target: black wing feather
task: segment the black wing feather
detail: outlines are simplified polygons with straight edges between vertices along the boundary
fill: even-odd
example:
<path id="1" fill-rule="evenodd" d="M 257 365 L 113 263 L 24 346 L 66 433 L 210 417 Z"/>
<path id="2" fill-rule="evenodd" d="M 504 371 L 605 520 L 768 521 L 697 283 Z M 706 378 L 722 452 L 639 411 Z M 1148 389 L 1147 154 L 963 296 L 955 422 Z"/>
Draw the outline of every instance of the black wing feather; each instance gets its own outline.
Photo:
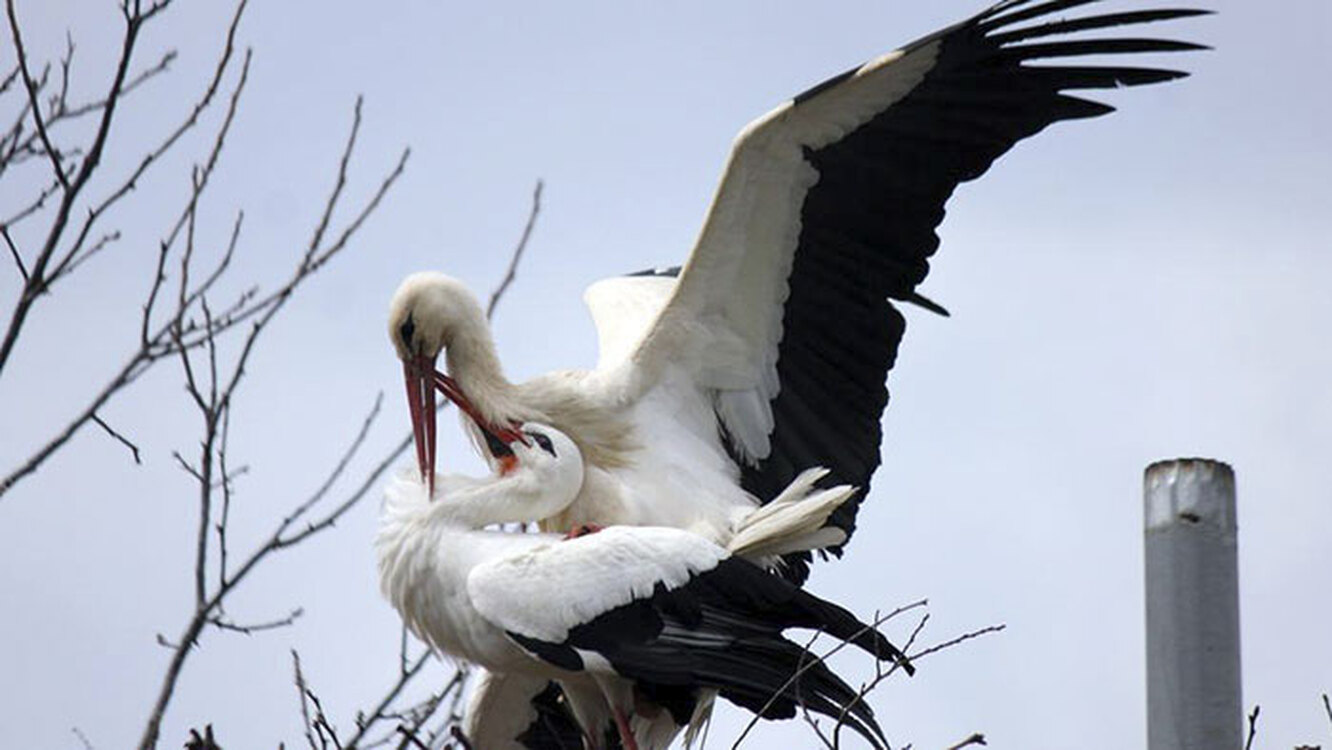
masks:
<path id="1" fill-rule="evenodd" d="M 801 230 L 791 273 L 777 361 L 781 390 L 771 403 L 774 420 L 770 454 L 753 465 L 746 462 L 724 433 L 722 437 L 742 471 L 742 486 L 761 500 L 772 499 L 803 470 L 819 464 L 832 470 L 821 485 L 854 484 L 863 491 L 833 514 L 830 523 L 852 533 L 858 505 L 879 462 L 880 417 L 887 403 L 886 375 L 893 365 L 906 324 L 891 301 L 919 300 L 915 289 L 927 276 L 946 202 L 958 184 L 978 177 L 1015 143 L 1060 120 L 1094 117 L 1114 110 L 1111 106 L 1069 95 L 1068 91 L 1151 84 L 1181 78 L 1187 73 L 1147 67 L 1027 64 L 1038 59 L 1198 50 L 1206 47 L 1186 42 L 1135 38 L 1050 39 L 1057 36 L 1204 15 L 1208 10 L 1162 9 L 1110 13 L 1070 19 L 1049 16 L 1098 0 L 1008 0 L 970 19 L 906 47 L 907 51 L 938 43 L 936 63 L 914 90 L 857 129 L 830 145 L 805 149 L 805 159 L 820 175 L 801 206 Z M 795 97 L 794 107 L 807 106 L 855 74 L 854 68 Z M 792 556 L 785 575 L 799 583 L 807 573 L 808 555 Z M 1035 19 L 1047 19 L 1035 25 L 1015 26 Z"/>
<path id="2" fill-rule="evenodd" d="M 635 681 L 639 694 L 668 709 L 677 723 L 684 724 L 691 718 L 701 688 L 715 689 L 723 697 L 766 718 L 791 718 L 799 706 L 836 718 L 846 717 L 847 724 L 878 746 L 885 740 L 872 712 L 851 687 L 803 648 L 781 636 L 785 629 L 795 627 L 814 629 L 850 642 L 878 658 L 898 662 L 909 674 L 915 671 L 902 653 L 877 631 L 841 607 L 821 599 L 743 559 L 729 558 L 672 590 L 659 583 L 651 595 L 613 609 L 571 629 L 564 643 L 552 643 L 510 633 L 514 640 L 535 655 L 560 666 L 569 665 L 568 653 L 594 652 L 609 661 L 618 674 Z"/>
<path id="3" fill-rule="evenodd" d="M 582 733 L 565 700 L 558 684 L 552 681 L 539 693 L 530 700 L 537 714 L 530 725 L 514 739 L 522 746 L 530 750 L 583 750 L 584 746 Z M 618 735 L 614 735 L 615 747 L 619 747 Z"/>

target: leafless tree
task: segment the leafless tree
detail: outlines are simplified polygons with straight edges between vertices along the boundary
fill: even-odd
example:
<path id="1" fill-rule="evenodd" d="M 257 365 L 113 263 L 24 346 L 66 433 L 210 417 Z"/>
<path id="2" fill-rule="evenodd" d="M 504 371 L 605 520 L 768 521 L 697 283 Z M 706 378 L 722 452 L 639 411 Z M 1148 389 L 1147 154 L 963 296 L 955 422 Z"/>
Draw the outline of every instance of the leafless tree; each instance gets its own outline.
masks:
<path id="1" fill-rule="evenodd" d="M 348 209 L 343 198 L 362 123 L 362 103 L 358 98 L 331 190 L 305 247 L 295 255 L 289 275 L 266 288 L 261 279 L 240 280 L 242 292 L 219 300 L 223 280 L 238 285 L 245 212 L 238 210 L 221 240 L 207 237 L 198 217 L 242 104 L 253 51 L 237 49 L 237 32 L 246 11 L 246 0 L 239 1 L 224 32 L 213 73 L 180 121 L 127 172 L 107 174 L 102 157 L 118 148 L 116 116 L 135 104 L 154 79 L 169 73 L 178 54 L 172 49 L 148 65 L 139 65 L 136 54 L 144 30 L 170 11 L 171 0 L 122 2 L 120 51 L 103 98 L 74 102 L 70 93 L 76 75 L 96 75 L 76 68 L 77 42 L 69 35 L 63 55 L 53 63 L 39 63 L 29 55 L 16 2 L 6 0 L 6 19 L 16 61 L 0 82 L 0 106 L 13 111 L 13 119 L 0 136 L 0 179 L 6 198 L 0 234 L 21 283 L 0 342 L 0 379 L 11 364 L 32 310 L 40 305 L 71 304 L 59 295 L 60 283 L 113 255 L 125 234 L 116 225 L 118 213 L 134 201 L 137 187 L 171 154 L 179 154 L 188 133 L 202 127 L 210 110 L 223 110 L 206 149 L 193 160 L 181 201 L 157 215 L 164 225 L 153 263 L 143 269 L 148 288 L 139 305 L 138 336 L 126 344 L 123 362 L 65 426 L 52 435 L 36 438 L 30 454 L 0 478 L 0 498 L 35 472 L 89 424 L 96 425 L 141 461 L 139 446 L 100 417 L 98 413 L 150 370 L 175 361 L 200 422 L 197 456 L 173 455 L 197 485 L 199 509 L 193 560 L 194 598 L 179 636 L 158 640 L 173 653 L 138 744 L 142 749 L 158 746 L 162 722 L 190 655 L 208 629 L 253 633 L 288 626 L 304 613 L 298 604 L 268 621 L 241 623 L 228 617 L 225 603 L 259 566 L 316 535 L 332 530 L 337 520 L 365 498 L 383 471 L 405 450 L 405 438 L 335 502 L 329 498 L 379 412 L 382 397 L 377 397 L 342 458 L 309 496 L 276 521 L 270 535 L 258 540 L 235 540 L 228 531 L 236 478 L 248 469 L 230 460 L 229 439 L 235 392 L 244 384 L 250 359 L 270 325 L 310 279 L 347 249 L 406 168 L 408 149 L 389 167 L 368 199 Z M 358 716 L 347 746 L 372 746 L 362 741 L 386 722 L 401 724 L 412 737 L 442 706 L 454 716 L 466 672 L 458 672 L 428 706 L 399 706 L 405 686 L 421 674 L 429 656 L 422 650 L 411 658 L 404 633 L 401 667 L 395 681 Z M 297 660 L 297 684 L 317 708 L 308 724 L 338 742 L 312 691 L 305 689 Z M 187 739 L 193 747 L 216 746 L 211 725 Z M 219 247 L 216 260 L 205 265 L 203 247 Z"/>
<path id="2" fill-rule="evenodd" d="M 287 507 L 262 536 L 239 539 L 230 522 L 239 491 L 235 480 L 249 470 L 233 458 L 231 430 L 238 394 L 252 375 L 252 359 L 273 324 L 317 273 L 355 246 L 356 236 L 403 174 L 411 151 L 384 167 L 367 199 L 349 207 L 350 168 L 362 130 L 363 105 L 355 100 L 347 134 L 327 197 L 304 246 L 293 254 L 287 275 L 276 279 L 247 277 L 244 207 L 235 207 L 223 232 L 200 219 L 234 123 L 241 117 L 253 52 L 237 43 L 248 0 L 239 0 L 219 37 L 217 56 L 210 75 L 167 133 L 120 172 L 110 171 L 104 156 L 126 152 L 117 126 L 126 111 L 140 105 L 156 79 L 174 73 L 175 49 L 147 62 L 138 60 L 143 32 L 171 13 L 173 0 L 121 0 L 119 52 L 100 97 L 76 101 L 72 84 L 106 73 L 79 68 L 76 39 L 67 35 L 63 53 L 50 63 L 34 59 L 25 43 L 24 27 L 15 0 L 5 0 L 6 21 L 16 60 L 0 81 L 0 112 L 9 124 L 0 134 L 0 232 L 19 284 L 0 338 L 0 384 L 13 363 L 34 309 L 73 302 L 61 295 L 62 283 L 107 261 L 152 257 L 142 270 L 146 288 L 136 304 L 137 334 L 125 342 L 120 365 L 102 381 L 89 384 L 92 395 L 72 410 L 74 417 L 51 434 L 15 436 L 32 441 L 24 459 L 0 473 L 0 501 L 19 502 L 9 494 L 92 424 L 139 462 L 143 459 L 131 431 L 118 430 L 100 415 L 148 372 L 174 366 L 198 425 L 195 447 L 172 454 L 193 485 L 198 513 L 191 533 L 193 595 L 174 638 L 158 635 L 158 643 L 172 653 L 138 741 L 139 748 L 156 748 L 182 674 L 206 634 L 221 631 L 253 634 L 290 626 L 305 614 L 294 594 L 289 608 L 257 621 L 234 620 L 226 606 L 257 570 L 316 536 L 335 532 L 339 520 L 364 501 L 411 441 L 404 435 L 360 476 L 346 476 L 380 411 L 382 395 L 375 396 L 338 462 L 312 479 L 310 495 L 293 504 L 276 498 L 267 507 Z M 293 678 L 306 741 L 313 750 L 382 747 L 467 747 L 458 729 L 468 670 L 452 671 L 418 699 L 433 656 L 402 632 L 398 664 L 387 684 L 351 719 L 330 716 L 293 650 Z M 176 203 L 157 206 L 150 221 L 159 221 L 153 253 L 128 253 L 144 227 L 123 225 L 141 185 L 184 155 L 189 163 Z M 529 215 L 505 273 L 489 299 L 489 315 L 510 287 L 541 207 L 541 185 L 537 182 Z M 166 743 L 211 749 L 226 744 L 226 728 L 207 725 Z M 212 127 L 201 152 L 190 156 L 187 136 Z M 881 664 L 860 699 L 895 671 Z M 827 745 L 838 748 L 840 721 L 827 737 L 810 721 Z M 94 745 L 76 729 L 80 743 Z"/>
<path id="3" fill-rule="evenodd" d="M 1255 746 L 1254 742 L 1258 732 L 1258 721 L 1261 709 L 1260 705 L 1255 704 L 1254 708 L 1246 717 L 1248 727 L 1244 750 L 1252 750 Z M 1322 711 L 1328 722 L 1329 736 L 1332 736 L 1332 700 L 1326 692 L 1320 695 Z M 1294 750 L 1322 750 L 1323 744 L 1302 744 L 1294 747 Z"/>

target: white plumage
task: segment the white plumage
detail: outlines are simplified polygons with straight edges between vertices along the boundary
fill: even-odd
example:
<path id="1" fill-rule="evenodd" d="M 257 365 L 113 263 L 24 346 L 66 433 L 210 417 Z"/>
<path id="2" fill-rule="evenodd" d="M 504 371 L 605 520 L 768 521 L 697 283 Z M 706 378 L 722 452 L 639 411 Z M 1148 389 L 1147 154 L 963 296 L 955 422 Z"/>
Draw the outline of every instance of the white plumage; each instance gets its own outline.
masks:
<path id="1" fill-rule="evenodd" d="M 880 418 L 888 397 L 885 383 L 906 325 L 893 300 L 945 312 L 917 291 L 928 270 L 945 204 L 958 184 L 978 177 L 1012 145 L 1057 121 L 1105 115 L 1111 107 L 1070 95 L 1070 91 L 1157 83 L 1185 76 L 1179 71 L 1103 64 L 1049 65 L 1038 61 L 1083 56 L 1194 50 L 1198 45 L 1164 40 L 1071 35 L 1200 15 L 1203 11 L 1174 9 L 1121 12 L 1067 19 L 1053 15 L 1097 0 L 1006 0 L 973 17 L 821 83 L 749 124 L 738 135 L 692 252 L 677 278 L 653 275 L 600 282 L 586 293 L 602 347 L 596 370 L 555 372 L 520 384 L 505 379 L 481 305 L 457 280 L 432 272 L 406 278 L 390 305 L 389 335 L 404 363 L 421 475 L 434 480 L 434 387 L 466 411 L 470 428 L 494 465 L 508 465 L 517 425 L 528 421 L 555 425 L 576 443 L 585 461 L 582 484 L 568 506 L 544 518 L 544 528 L 563 530 L 584 524 L 661 526 L 696 534 L 621 531 L 560 547 L 535 547 L 479 565 L 470 603 L 489 618 L 549 639 L 571 634 L 602 608 L 641 603 L 648 580 L 665 585 L 728 565 L 707 542 L 774 564 L 792 581 L 804 580 L 808 549 L 841 547 L 853 531 L 859 497 L 807 496 L 818 483 L 867 489 L 879 462 Z M 564 579 L 584 550 L 620 563 L 637 559 L 600 583 L 593 568 L 586 589 L 573 583 L 567 603 L 541 599 L 543 575 Z M 592 672 L 607 667 L 599 653 L 557 651 L 561 658 L 587 658 Z M 524 600 L 546 603 L 549 620 L 521 608 Z M 612 702 L 625 700 L 623 690 L 603 687 Z M 434 369 L 442 352 L 448 375 Z"/>
<path id="2" fill-rule="evenodd" d="M 550 427 L 527 424 L 520 429 L 530 444 L 513 443 L 513 462 L 501 467 L 502 475 L 478 479 L 441 475 L 434 501 L 414 475 L 400 473 L 389 484 L 376 546 L 382 589 L 414 634 L 439 650 L 488 669 L 467 724 L 479 737 L 509 736 L 528 725 L 507 715 L 488 721 L 483 715 L 520 699 L 510 710 L 530 719 L 534 710 L 528 701 L 558 680 L 572 713 L 584 727 L 601 728 L 613 720 L 622 728 L 626 747 L 661 748 L 684 726 L 704 720 L 717 689 L 755 710 L 749 684 L 730 685 L 730 676 L 706 664 L 758 633 L 768 632 L 759 659 L 781 648 L 780 631 L 793 625 L 830 629 L 848 638 L 865 627 L 843 610 L 811 596 L 732 555 L 760 557 L 801 548 L 806 540 L 819 538 L 826 516 L 852 493 L 849 487 L 813 490 L 819 471 L 807 472 L 772 504 L 741 522 L 731 550 L 685 530 L 663 527 L 613 527 L 569 540 L 554 534 L 511 533 L 485 529 L 489 524 L 527 520 L 554 513 L 573 499 L 582 484 L 583 463 L 574 442 Z M 668 595 L 726 610 L 716 593 L 738 585 L 750 602 L 716 623 L 677 621 L 674 606 L 660 605 L 658 597 Z M 634 692 L 639 680 L 660 681 L 673 696 L 673 712 L 638 710 L 652 700 Z M 846 699 L 841 682 L 829 672 L 810 677 L 809 694 L 833 703 Z M 635 623 L 659 618 L 655 629 L 626 633 L 616 624 L 619 612 L 633 610 Z M 859 645 L 883 657 L 901 657 L 878 633 Z M 878 733 L 867 708 L 857 731 Z M 643 655 L 678 652 L 668 664 Z M 680 664 L 702 664 L 682 673 Z M 781 684 L 767 686 L 779 695 Z"/>
<path id="3" fill-rule="evenodd" d="M 1173 70 L 1102 64 L 1051 65 L 1044 60 L 1199 49 L 1199 45 L 1165 40 L 1096 36 L 1085 33 L 1196 16 L 1203 11 L 1172 9 L 1117 12 L 1066 19 L 1056 14 L 1097 0 L 1006 0 L 976 16 L 848 71 L 784 103 L 745 127 L 736 139 L 692 252 L 676 280 L 651 275 L 601 282 L 586 293 L 602 345 L 597 368 L 586 372 L 557 372 L 518 384 L 505 379 L 481 306 L 460 283 L 441 274 L 414 274 L 403 283 L 391 305 L 390 336 L 406 366 L 422 474 L 433 475 L 433 410 L 425 400 L 434 382 L 463 407 L 481 430 L 503 439 L 512 422 L 537 421 L 557 426 L 579 443 L 588 467 L 580 496 L 547 526 L 563 529 L 581 523 L 661 525 L 691 530 L 719 543 L 731 537 L 740 518 L 813 466 L 829 467 L 825 482 L 867 488 L 879 462 L 880 416 L 888 400 L 885 382 L 906 323 L 890 299 L 943 310 L 916 292 L 939 241 L 935 230 L 956 185 L 979 176 L 1012 145 L 1057 121 L 1101 115 L 1112 109 L 1068 92 L 1155 83 L 1185 76 Z M 836 509 L 829 522 L 846 539 L 854 529 L 858 497 Z M 805 563 L 793 557 L 783 573 L 803 581 Z M 434 370 L 439 354 L 446 356 L 448 376 Z"/>

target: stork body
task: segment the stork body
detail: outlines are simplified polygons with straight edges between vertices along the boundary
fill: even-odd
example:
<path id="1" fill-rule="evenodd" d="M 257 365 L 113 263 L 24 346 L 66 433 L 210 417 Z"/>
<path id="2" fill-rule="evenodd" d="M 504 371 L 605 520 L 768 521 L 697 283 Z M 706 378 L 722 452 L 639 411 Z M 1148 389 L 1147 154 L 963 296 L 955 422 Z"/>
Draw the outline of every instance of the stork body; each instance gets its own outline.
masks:
<path id="1" fill-rule="evenodd" d="M 549 516 L 573 500 L 582 482 L 583 463 L 575 443 L 553 428 L 525 424 L 519 431 L 530 444 L 515 443 L 502 475 L 480 479 L 441 476 L 434 501 L 414 477 L 399 476 L 389 485 L 377 545 L 382 589 L 413 632 L 437 649 L 474 662 L 496 674 L 487 681 L 477 711 L 558 680 L 592 748 L 600 746 L 600 730 L 612 718 L 626 749 L 662 747 L 706 708 L 714 692 L 770 719 L 793 716 L 798 702 L 831 716 L 841 718 L 877 746 L 884 739 L 870 711 L 844 682 L 822 664 L 809 665 L 805 650 L 780 635 L 788 627 L 822 630 L 911 670 L 901 653 L 880 634 L 838 606 L 825 602 L 737 555 L 779 554 L 797 548 L 849 494 L 849 487 L 810 493 L 818 472 L 806 473 L 765 512 L 753 514 L 733 540 L 735 553 L 689 531 L 664 527 L 613 527 L 579 538 L 485 530 L 486 525 Z M 513 729 L 476 720 L 470 725 L 484 736 Z"/>
<path id="2" fill-rule="evenodd" d="M 943 311 L 916 291 L 926 275 L 947 200 L 959 183 L 976 178 L 1015 143 L 1058 121 L 1106 114 L 1112 107 L 1071 95 L 1070 91 L 1157 83 L 1185 76 L 1174 70 L 1101 64 L 1040 64 L 1066 58 L 1196 50 L 1200 45 L 1159 39 L 1087 37 L 1085 33 L 1197 16 L 1204 11 L 1171 9 L 1113 12 L 1068 19 L 1055 15 L 1098 0 L 1006 0 L 973 17 L 817 85 L 754 121 L 738 135 L 698 239 L 678 278 L 635 277 L 599 283 L 587 295 L 601 340 L 601 359 L 593 371 L 556 373 L 515 385 L 504 378 L 482 309 L 461 284 L 438 273 L 407 278 L 391 305 L 390 335 L 406 366 L 422 475 L 433 476 L 433 383 L 436 357 L 445 352 L 448 375 L 439 374 L 441 388 L 492 434 L 518 421 L 540 420 L 560 428 L 579 444 L 588 465 L 581 493 L 555 523 L 656 524 L 688 529 L 721 542 L 745 512 L 776 494 L 807 467 L 827 466 L 829 484 L 851 484 L 866 492 L 879 461 L 880 419 L 888 398 L 885 382 L 906 324 L 893 300 Z M 837 509 L 828 532 L 840 544 L 853 532 L 859 498 Z M 807 573 L 803 560 L 792 559 L 785 573 L 798 582 Z"/>

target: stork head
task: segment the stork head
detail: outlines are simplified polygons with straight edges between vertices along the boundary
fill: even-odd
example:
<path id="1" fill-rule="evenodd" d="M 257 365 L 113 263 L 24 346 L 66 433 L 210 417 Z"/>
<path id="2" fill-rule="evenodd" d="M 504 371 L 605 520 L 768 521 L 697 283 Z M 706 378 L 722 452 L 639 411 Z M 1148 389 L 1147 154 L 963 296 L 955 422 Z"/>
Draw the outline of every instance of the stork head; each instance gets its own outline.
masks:
<path id="1" fill-rule="evenodd" d="M 460 328 L 485 325 L 485 317 L 479 303 L 469 290 L 457 280 L 438 272 L 417 272 L 405 278 L 391 300 L 388 324 L 390 338 L 400 358 L 405 362 L 416 360 L 428 363 L 431 367 L 438 356 L 457 336 Z"/>
<path id="2" fill-rule="evenodd" d="M 517 494 L 523 497 L 524 506 L 512 515 L 513 520 L 528 521 L 549 517 L 564 510 L 574 499 L 581 489 L 584 476 L 584 465 L 581 453 L 574 441 L 562 432 L 547 425 L 531 422 L 520 425 L 519 430 L 528 442 L 514 441 L 509 444 L 513 462 L 498 461 L 500 475 L 516 480 Z"/>
<path id="3" fill-rule="evenodd" d="M 421 272 L 410 275 L 404 280 L 391 300 L 388 324 L 390 340 L 403 363 L 406 389 L 419 469 L 432 494 L 435 474 L 436 390 L 441 391 L 473 420 L 479 430 L 503 444 L 528 440 L 509 425 L 495 425 L 472 401 L 454 379 L 436 369 L 440 353 L 445 352 L 453 371 L 470 366 L 483 379 L 488 376 L 498 382 L 502 380 L 494 353 L 484 312 L 475 297 L 461 282 L 438 272 Z"/>

